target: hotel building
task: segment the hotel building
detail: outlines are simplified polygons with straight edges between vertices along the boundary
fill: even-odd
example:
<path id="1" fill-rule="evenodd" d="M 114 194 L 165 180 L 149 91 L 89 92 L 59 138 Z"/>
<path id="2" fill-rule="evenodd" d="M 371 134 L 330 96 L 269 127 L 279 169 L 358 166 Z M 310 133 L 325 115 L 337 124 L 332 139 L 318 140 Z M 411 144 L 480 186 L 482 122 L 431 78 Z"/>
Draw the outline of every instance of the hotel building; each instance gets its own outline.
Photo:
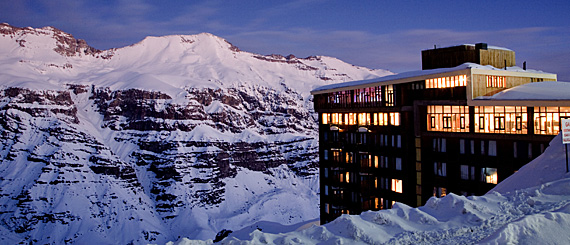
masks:
<path id="1" fill-rule="evenodd" d="M 422 206 L 431 196 L 442 197 L 449 193 L 461 195 L 482 195 L 544 151 L 550 141 L 559 131 L 560 118 L 570 117 L 570 83 L 556 82 L 557 78 L 555 74 L 515 67 L 515 51 L 481 44 L 426 50 L 422 51 L 422 70 L 367 80 L 328 85 L 310 91 L 314 96 L 314 107 L 319 116 L 320 188 L 320 215 L 322 224 L 329 222 L 342 214 L 358 214 L 366 210 L 390 209 L 394 202 L 399 202 L 412 206 Z"/>

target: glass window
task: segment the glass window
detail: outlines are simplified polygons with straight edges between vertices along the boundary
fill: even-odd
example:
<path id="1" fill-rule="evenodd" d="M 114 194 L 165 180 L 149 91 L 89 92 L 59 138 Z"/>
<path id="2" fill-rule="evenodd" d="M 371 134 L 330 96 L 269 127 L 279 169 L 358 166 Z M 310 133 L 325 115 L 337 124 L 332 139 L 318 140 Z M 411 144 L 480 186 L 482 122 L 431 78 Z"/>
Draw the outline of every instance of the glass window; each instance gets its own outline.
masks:
<path id="1" fill-rule="evenodd" d="M 495 168 L 482 168 L 481 171 L 481 181 L 485 182 L 486 183 L 497 184 L 498 182 L 497 169 Z"/>
<path id="2" fill-rule="evenodd" d="M 488 75 L 486 76 L 487 80 L 487 87 L 489 88 L 493 87 L 494 88 L 504 88 L 505 86 L 505 76 L 492 76 Z"/>
<path id="3" fill-rule="evenodd" d="M 445 177 L 446 175 L 446 163 L 438 162 L 434 162 L 434 172 L 436 176 L 441 176 Z"/>
<path id="4" fill-rule="evenodd" d="M 469 107 L 467 106 L 427 105 L 428 132 L 429 131 L 460 132 L 469 132 Z"/>
<path id="5" fill-rule="evenodd" d="M 492 140 L 490 140 L 489 143 L 489 150 L 488 155 L 491 156 L 497 156 L 497 148 L 496 141 Z"/>
<path id="6" fill-rule="evenodd" d="M 385 88 L 385 105 L 388 106 L 394 106 L 395 104 L 395 96 L 394 85 L 386 85 Z"/>
<path id="7" fill-rule="evenodd" d="M 402 170 L 402 159 L 400 158 L 396 158 L 395 161 L 395 169 L 398 170 Z"/>
<path id="8" fill-rule="evenodd" d="M 534 130 L 535 134 L 550 135 L 555 135 L 559 133 L 560 127 L 560 118 L 570 118 L 570 107 L 534 107 L 534 120 L 535 128 Z"/>
<path id="9" fill-rule="evenodd" d="M 447 193 L 446 188 L 444 187 L 434 187 L 433 194 L 433 196 L 438 197 L 445 197 Z"/>
<path id="10" fill-rule="evenodd" d="M 459 143 L 460 154 L 465 154 L 465 141 L 464 139 L 460 139 Z"/>
<path id="11" fill-rule="evenodd" d="M 401 142 L 402 144 L 401 135 L 397 135 L 396 138 L 396 146 L 397 148 L 401 148 Z"/>
<path id="12" fill-rule="evenodd" d="M 322 124 L 324 125 L 329 124 L 330 120 L 330 114 L 328 113 L 322 113 Z"/>
<path id="13" fill-rule="evenodd" d="M 466 86 L 466 82 L 467 78 L 466 75 L 460 75 L 458 76 L 442 77 L 430 79 L 425 79 L 425 84 L 426 88 L 444 88 L 453 87 Z"/>
<path id="14" fill-rule="evenodd" d="M 527 111 L 527 107 L 515 106 L 477 106 L 474 108 L 475 112 L 474 117 L 479 119 L 475 123 L 475 133 L 490 133 L 513 134 L 527 134 L 527 124 L 528 118 Z"/>
<path id="15" fill-rule="evenodd" d="M 402 180 L 396 179 L 392 179 L 392 181 L 391 190 L 398 193 L 402 193 Z"/>
<path id="16" fill-rule="evenodd" d="M 469 178 L 469 166 L 467 165 L 462 165 L 460 166 L 461 174 L 461 179 L 466 180 L 470 179 Z"/>

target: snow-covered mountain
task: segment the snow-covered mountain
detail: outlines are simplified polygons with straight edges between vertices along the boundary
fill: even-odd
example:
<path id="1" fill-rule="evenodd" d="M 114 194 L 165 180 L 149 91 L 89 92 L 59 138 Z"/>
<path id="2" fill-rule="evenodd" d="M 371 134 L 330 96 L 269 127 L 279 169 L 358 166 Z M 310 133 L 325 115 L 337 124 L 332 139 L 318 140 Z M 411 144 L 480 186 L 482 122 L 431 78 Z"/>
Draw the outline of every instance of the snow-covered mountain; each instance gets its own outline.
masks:
<path id="1" fill-rule="evenodd" d="M 302 227 L 289 227 L 272 223 L 259 223 L 263 230 L 250 229 L 248 233 L 239 231 L 222 241 L 223 244 L 570 244 L 570 173 L 566 172 L 566 157 L 560 134 L 552 140 L 544 153 L 499 184 L 485 196 L 458 196 L 452 193 L 442 198 L 432 197 L 423 207 L 413 208 L 397 202 L 390 210 L 370 211 L 357 215 L 343 215 L 335 220 L 322 226 Z M 182 238 L 169 244 L 183 245 L 190 244 L 212 244 L 212 240 L 199 241 Z M 290 232 L 282 233 L 278 230 L 294 230 Z"/>
<path id="2" fill-rule="evenodd" d="M 236 230 L 259 221 L 291 224 L 318 218 L 317 125 L 309 91 L 318 86 L 351 80 L 367 79 L 392 74 L 384 70 L 373 70 L 348 64 L 331 57 L 317 56 L 301 59 L 293 56 L 261 55 L 241 51 L 224 39 L 208 34 L 149 37 L 129 47 L 100 51 L 55 28 L 20 28 L 0 23 L 0 240 L 4 243 L 139 243 L 172 241 L 181 236 L 197 239 L 209 239 L 222 229 Z"/>

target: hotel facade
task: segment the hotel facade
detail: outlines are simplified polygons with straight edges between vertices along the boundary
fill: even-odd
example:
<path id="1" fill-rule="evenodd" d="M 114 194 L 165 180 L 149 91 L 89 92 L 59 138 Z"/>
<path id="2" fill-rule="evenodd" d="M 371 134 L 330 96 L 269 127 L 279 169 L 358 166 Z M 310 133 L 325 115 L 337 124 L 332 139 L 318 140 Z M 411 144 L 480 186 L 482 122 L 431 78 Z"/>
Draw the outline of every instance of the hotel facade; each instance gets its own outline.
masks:
<path id="1" fill-rule="evenodd" d="M 319 116 L 320 198 L 320 215 L 322 224 L 329 222 L 342 214 L 358 214 L 363 211 L 386 209 L 399 202 L 412 206 L 421 206 L 432 196 L 441 197 L 451 193 L 459 195 L 482 195 L 544 151 L 550 140 L 559 132 L 560 118 L 570 118 L 570 100 L 563 95 L 559 98 L 554 95 L 562 90 L 570 95 L 570 83 L 548 82 L 558 80 L 555 74 L 515 67 L 515 51 L 481 44 L 422 50 L 422 70 L 368 80 L 349 82 L 324 86 L 311 91 L 314 96 L 314 107 Z"/>

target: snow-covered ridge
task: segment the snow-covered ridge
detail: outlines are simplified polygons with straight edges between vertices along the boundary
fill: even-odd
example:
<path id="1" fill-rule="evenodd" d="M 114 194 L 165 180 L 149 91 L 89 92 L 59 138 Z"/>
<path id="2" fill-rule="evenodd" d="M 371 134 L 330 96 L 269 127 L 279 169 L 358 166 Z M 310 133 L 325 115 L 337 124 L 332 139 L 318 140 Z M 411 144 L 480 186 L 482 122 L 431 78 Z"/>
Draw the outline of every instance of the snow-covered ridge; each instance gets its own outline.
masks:
<path id="1" fill-rule="evenodd" d="M 320 56 L 306 58 L 267 56 L 241 51 L 222 38 L 207 34 L 149 37 L 135 44 L 117 49 L 99 51 L 55 28 L 19 28 L 1 24 L 0 30 L 0 240 L 4 243 L 163 243 L 182 235 L 197 239 L 210 239 L 223 229 L 237 230 L 256 222 L 273 222 L 287 225 L 317 219 L 318 212 L 318 149 L 316 116 L 312 107 L 311 89 L 331 83 L 382 76 L 391 72 L 353 66 L 335 58 Z"/>

